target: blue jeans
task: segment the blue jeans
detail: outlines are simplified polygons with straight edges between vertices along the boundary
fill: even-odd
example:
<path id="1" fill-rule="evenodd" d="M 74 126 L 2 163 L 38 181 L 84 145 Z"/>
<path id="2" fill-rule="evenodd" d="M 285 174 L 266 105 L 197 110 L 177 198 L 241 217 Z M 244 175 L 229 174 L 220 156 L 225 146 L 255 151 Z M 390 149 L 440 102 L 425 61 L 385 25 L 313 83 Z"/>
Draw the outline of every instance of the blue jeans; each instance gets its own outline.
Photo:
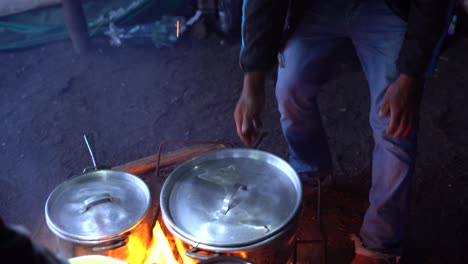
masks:
<path id="1" fill-rule="evenodd" d="M 369 84 L 371 104 L 370 111 L 370 125 L 373 131 L 374 147 L 372 169 L 372 184 L 369 195 L 370 204 L 366 212 L 360 232 L 360 236 L 366 248 L 383 253 L 399 255 L 401 243 L 409 211 L 409 198 L 411 178 L 415 167 L 417 139 L 415 129 L 409 136 L 396 139 L 384 132 L 389 124 L 389 116 L 380 119 L 378 114 L 386 88 L 399 76 L 396 63 L 406 30 L 407 24 L 390 10 L 383 0 L 364 0 L 354 1 L 332 0 L 316 0 L 305 9 L 305 16 L 283 50 L 278 75 L 276 91 L 283 132 L 290 149 L 290 163 L 297 172 L 317 172 L 333 169 L 330 153 L 317 102 L 320 87 L 329 79 L 334 60 L 334 55 L 343 41 L 350 39 L 355 49 Z"/>

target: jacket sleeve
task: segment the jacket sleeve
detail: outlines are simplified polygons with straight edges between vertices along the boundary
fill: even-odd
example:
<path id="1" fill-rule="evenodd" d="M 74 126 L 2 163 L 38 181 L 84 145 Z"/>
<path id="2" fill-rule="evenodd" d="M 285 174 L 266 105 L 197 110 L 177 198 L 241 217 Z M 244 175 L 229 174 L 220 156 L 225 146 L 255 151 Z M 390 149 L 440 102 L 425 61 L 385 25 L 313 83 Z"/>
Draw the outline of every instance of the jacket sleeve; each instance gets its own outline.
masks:
<path id="1" fill-rule="evenodd" d="M 39 244 L 31 239 L 28 234 L 27 234 L 13 226 L 7 225 L 0 219 L 0 259 L 7 260 L 11 260 L 11 263 L 45 264 L 69 264 L 68 259 L 53 252 L 44 246 Z"/>
<path id="2" fill-rule="evenodd" d="M 413 0 L 410 7 L 408 21 L 408 27 L 403 44 L 401 48 L 397 62 L 398 70 L 402 73 L 414 76 L 421 76 L 425 74 L 430 64 L 438 43 L 446 33 L 449 16 L 449 10 L 452 5 L 452 0 Z"/>
<path id="3" fill-rule="evenodd" d="M 240 55 L 240 66 L 244 73 L 257 70 L 269 71 L 276 63 L 277 59 L 277 53 L 281 44 L 283 30 L 288 7 L 288 1 L 284 0 L 244 0 L 243 5 L 242 34 L 242 45 Z"/>

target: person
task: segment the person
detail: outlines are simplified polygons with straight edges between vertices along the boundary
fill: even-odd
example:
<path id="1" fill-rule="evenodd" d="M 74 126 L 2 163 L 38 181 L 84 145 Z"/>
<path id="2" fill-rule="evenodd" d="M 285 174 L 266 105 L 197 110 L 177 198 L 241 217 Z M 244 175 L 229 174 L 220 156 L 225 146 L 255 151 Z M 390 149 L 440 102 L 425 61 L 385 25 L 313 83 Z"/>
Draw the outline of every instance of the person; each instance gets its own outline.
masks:
<path id="1" fill-rule="evenodd" d="M 69 264 L 69 260 L 57 254 L 42 245 L 32 240 L 27 229 L 23 226 L 6 224 L 0 217 L 0 259 L 11 263 L 44 264 Z"/>
<path id="2" fill-rule="evenodd" d="M 240 65 L 244 73 L 243 88 L 234 113 L 237 132 L 241 140 L 247 145 L 251 145 L 257 139 L 261 123 L 261 116 L 265 102 L 265 80 L 269 71 L 277 64 L 276 98 L 281 117 L 280 121 L 284 136 L 289 148 L 289 162 L 305 182 L 310 178 L 326 179 L 332 171 L 330 152 L 317 101 L 319 89 L 331 76 L 334 57 L 343 41 L 351 40 L 369 85 L 371 102 L 369 120 L 373 132 L 374 146 L 372 157 L 372 183 L 369 193 L 369 205 L 364 216 L 359 234 L 352 237 L 355 242 L 355 255 L 352 264 L 371 263 L 397 263 L 402 253 L 402 243 L 405 233 L 405 224 L 408 220 L 410 184 L 415 165 L 416 154 L 419 104 L 425 81 L 431 73 L 447 28 L 453 1 L 443 0 L 329 0 L 292 1 L 267 0 L 243 0 L 242 44 L 240 58 Z"/>

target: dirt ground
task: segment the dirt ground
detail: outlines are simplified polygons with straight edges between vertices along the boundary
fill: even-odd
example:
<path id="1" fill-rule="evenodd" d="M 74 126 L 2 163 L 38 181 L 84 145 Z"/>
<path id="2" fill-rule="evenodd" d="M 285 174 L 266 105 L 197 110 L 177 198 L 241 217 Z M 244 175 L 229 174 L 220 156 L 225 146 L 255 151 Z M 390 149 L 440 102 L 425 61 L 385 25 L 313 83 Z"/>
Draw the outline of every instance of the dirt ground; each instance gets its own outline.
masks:
<path id="1" fill-rule="evenodd" d="M 218 36 L 213 35 L 201 40 L 186 34 L 175 47 L 158 49 L 151 46 L 127 46 L 118 48 L 109 46 L 107 39 L 94 38 L 94 50 L 88 55 L 76 55 L 69 40 L 23 50 L 0 52 L 0 93 L 0 120 L 2 129 L 0 135 L 0 215 L 7 223 L 25 225 L 39 244 L 47 242 L 35 235 L 44 223 L 44 207 L 47 197 L 55 186 L 92 164 L 83 137 L 86 132 L 95 135 L 98 163 L 114 166 L 155 153 L 160 143 L 167 140 L 201 140 L 229 142 L 235 146 L 243 146 L 236 136 L 233 111 L 241 89 L 242 75 L 238 65 L 239 43 L 223 44 Z M 435 76 L 428 81 L 421 108 L 419 155 L 413 182 L 412 206 L 408 237 L 405 242 L 405 263 L 467 263 L 465 248 L 468 243 L 468 165 L 467 78 L 468 38 L 461 37 L 450 42 L 442 54 Z M 335 168 L 335 185 L 323 192 L 322 210 L 327 237 L 328 263 L 347 263 L 353 257 L 353 246 L 348 238 L 349 234 L 358 232 L 362 217 L 367 205 L 367 194 L 370 184 L 371 155 L 373 144 L 368 123 L 369 98 L 366 81 L 354 54 L 350 48 L 348 56 L 337 62 L 338 71 L 334 78 L 323 87 L 320 104 L 332 151 Z M 287 148 L 281 132 L 274 94 L 274 72 L 267 84 L 267 100 L 263 127 L 268 134 L 259 148 L 287 158 Z"/>

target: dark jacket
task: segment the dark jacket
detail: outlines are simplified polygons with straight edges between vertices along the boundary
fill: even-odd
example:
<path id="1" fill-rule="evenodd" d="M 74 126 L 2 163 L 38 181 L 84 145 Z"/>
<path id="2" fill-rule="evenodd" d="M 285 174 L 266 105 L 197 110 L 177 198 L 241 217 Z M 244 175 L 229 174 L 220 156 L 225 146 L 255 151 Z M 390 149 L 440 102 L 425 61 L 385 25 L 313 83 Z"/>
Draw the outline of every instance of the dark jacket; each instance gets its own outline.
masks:
<path id="1" fill-rule="evenodd" d="M 244 0 L 243 9 L 242 34 L 242 45 L 240 57 L 240 65 L 244 72 L 259 70 L 269 71 L 276 63 L 277 54 L 289 35 L 294 29 L 294 25 L 300 15 L 300 6 L 297 0 Z M 397 67 L 400 72 L 414 76 L 422 76 L 429 67 L 437 44 L 445 32 L 448 19 L 451 0 L 384 0 L 394 12 L 408 23 L 406 35 L 397 60 Z"/>
<path id="2" fill-rule="evenodd" d="M 61 256 L 57 255 L 46 247 L 41 245 L 34 241 L 26 234 L 12 226 L 5 224 L 0 218 L 0 259 L 6 262 L 1 263 L 16 263 L 39 264 L 69 264 L 69 260 Z"/>

